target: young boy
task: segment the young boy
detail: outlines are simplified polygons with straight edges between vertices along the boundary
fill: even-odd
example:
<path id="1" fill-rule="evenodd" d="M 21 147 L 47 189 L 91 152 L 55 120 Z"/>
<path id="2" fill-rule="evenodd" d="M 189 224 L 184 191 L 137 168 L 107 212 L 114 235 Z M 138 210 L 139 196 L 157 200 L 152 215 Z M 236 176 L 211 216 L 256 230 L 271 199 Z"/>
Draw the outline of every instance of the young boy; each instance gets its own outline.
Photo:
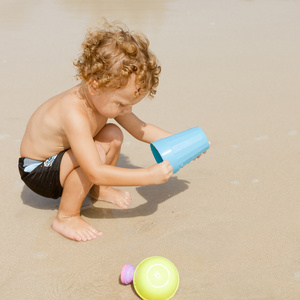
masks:
<path id="1" fill-rule="evenodd" d="M 80 84 L 48 100 L 39 107 L 29 120 L 20 148 L 19 170 L 23 181 L 35 192 L 43 196 L 56 199 L 62 197 L 57 215 L 52 224 L 53 229 L 67 238 L 79 241 L 85 241 L 94 239 L 103 234 L 80 218 L 80 211 L 82 203 L 88 193 L 94 198 L 111 202 L 122 208 L 127 208 L 131 200 L 130 193 L 112 188 L 112 186 L 141 186 L 153 184 L 161 184 L 169 180 L 172 175 L 172 167 L 168 161 L 163 162 L 144 169 L 124 169 L 116 166 L 119 157 L 123 136 L 121 131 L 117 125 L 107 123 L 108 119 L 113 118 L 125 129 L 138 140 L 149 143 L 161 138 L 168 137 L 170 133 L 153 125 L 145 123 L 132 113 L 132 107 L 147 96 L 153 97 L 156 91 L 160 70 L 156 58 L 149 49 L 149 42 L 146 37 L 138 33 L 130 32 L 123 26 L 118 26 L 107 24 L 101 29 L 90 30 L 82 45 L 83 51 L 81 57 L 73 63 L 77 68 L 77 75 L 81 80 Z"/>

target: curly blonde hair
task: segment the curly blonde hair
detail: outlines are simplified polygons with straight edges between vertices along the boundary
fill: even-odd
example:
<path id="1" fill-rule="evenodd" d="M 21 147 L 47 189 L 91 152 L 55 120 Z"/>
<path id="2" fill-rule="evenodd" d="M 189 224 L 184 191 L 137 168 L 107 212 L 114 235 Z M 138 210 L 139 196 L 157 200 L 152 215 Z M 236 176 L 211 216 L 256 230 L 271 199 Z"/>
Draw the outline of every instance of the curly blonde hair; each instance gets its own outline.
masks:
<path id="1" fill-rule="evenodd" d="M 105 87 L 109 87 L 115 89 L 126 86 L 130 75 L 134 73 L 136 76 L 136 84 L 138 88 L 138 93 L 141 94 L 147 92 L 151 99 L 156 93 L 156 89 L 159 82 L 159 76 L 161 69 L 155 56 L 149 49 L 149 40 L 143 34 L 131 31 L 123 24 L 114 23 L 110 24 L 106 21 L 103 28 L 99 28 L 89 29 L 82 45 L 82 52 L 78 59 L 73 62 L 77 69 L 77 78 L 80 78 L 83 82 L 91 84 L 95 90 Z"/>

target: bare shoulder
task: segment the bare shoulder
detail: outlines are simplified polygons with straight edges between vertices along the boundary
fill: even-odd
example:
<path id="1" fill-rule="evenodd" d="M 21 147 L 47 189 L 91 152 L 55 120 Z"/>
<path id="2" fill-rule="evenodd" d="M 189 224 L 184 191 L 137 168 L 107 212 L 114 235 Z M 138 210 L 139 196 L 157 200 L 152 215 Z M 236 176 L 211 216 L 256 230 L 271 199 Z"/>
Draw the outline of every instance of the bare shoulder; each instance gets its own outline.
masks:
<path id="1" fill-rule="evenodd" d="M 85 101 L 79 96 L 78 91 L 74 88 L 63 93 L 56 99 L 55 104 L 56 105 L 60 115 L 61 115 L 63 120 L 67 119 L 67 120 L 80 117 L 86 118 L 86 116 Z"/>
<path id="2" fill-rule="evenodd" d="M 77 99 L 74 87 L 57 95 L 44 102 L 35 112 L 29 121 L 33 126 L 37 126 L 42 129 L 44 134 L 48 131 L 49 135 L 53 134 L 63 134 L 63 130 L 64 124 L 67 120 L 76 115 L 80 114 L 80 105 L 78 104 L 79 100 Z"/>
<path id="3" fill-rule="evenodd" d="M 60 93 L 54 96 L 47 100 L 39 107 L 37 109 L 33 115 L 33 117 L 36 115 L 40 115 L 51 116 L 51 114 L 55 112 L 55 115 L 57 115 L 57 112 L 63 110 L 68 107 L 72 107 L 72 102 L 75 103 L 76 95 L 74 88 L 73 88 L 66 91 Z"/>

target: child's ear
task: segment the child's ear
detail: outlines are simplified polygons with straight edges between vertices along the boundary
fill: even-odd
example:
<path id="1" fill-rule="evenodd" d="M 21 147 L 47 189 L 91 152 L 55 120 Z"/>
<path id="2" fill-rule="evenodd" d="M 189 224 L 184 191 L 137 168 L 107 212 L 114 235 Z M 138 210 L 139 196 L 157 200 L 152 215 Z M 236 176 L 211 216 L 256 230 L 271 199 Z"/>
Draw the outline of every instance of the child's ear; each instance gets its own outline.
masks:
<path id="1" fill-rule="evenodd" d="M 97 85 L 95 80 L 90 80 L 92 81 L 89 81 L 88 85 L 88 89 L 90 94 L 93 95 L 99 94 L 99 89 L 97 89 Z"/>

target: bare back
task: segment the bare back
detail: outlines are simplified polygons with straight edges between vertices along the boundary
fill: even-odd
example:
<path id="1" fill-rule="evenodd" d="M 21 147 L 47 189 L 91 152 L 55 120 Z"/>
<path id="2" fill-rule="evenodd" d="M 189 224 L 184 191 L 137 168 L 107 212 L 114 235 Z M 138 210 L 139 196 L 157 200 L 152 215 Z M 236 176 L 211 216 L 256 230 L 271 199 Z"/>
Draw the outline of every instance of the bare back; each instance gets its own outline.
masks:
<path id="1" fill-rule="evenodd" d="M 67 114 L 71 114 L 75 112 L 80 112 L 81 114 L 85 114 L 90 123 L 91 132 L 91 136 L 95 136 L 104 126 L 108 119 L 95 113 L 91 108 L 88 108 L 87 101 L 79 96 L 79 86 L 76 86 L 51 98 L 45 102 L 34 112 L 29 121 L 21 144 L 20 153 L 21 157 L 25 157 L 40 160 L 44 160 L 66 149 L 70 149 L 70 144 L 64 130 L 64 125 Z"/>

